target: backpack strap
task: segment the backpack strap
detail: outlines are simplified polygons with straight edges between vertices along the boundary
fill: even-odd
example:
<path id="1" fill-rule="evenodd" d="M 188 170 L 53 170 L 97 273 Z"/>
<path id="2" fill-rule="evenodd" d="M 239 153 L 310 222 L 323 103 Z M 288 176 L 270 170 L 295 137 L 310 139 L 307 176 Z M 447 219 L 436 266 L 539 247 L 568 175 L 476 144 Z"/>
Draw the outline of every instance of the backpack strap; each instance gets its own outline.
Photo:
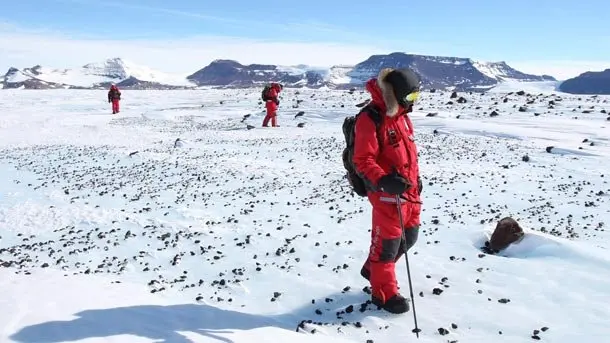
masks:
<path id="1" fill-rule="evenodd" d="M 380 136 L 380 132 L 379 130 L 381 126 L 383 119 L 381 114 L 379 108 L 371 103 L 370 103 L 361 109 L 360 114 L 365 113 L 369 116 L 369 117 L 374 123 L 376 127 L 376 134 L 378 141 L 379 150 L 381 150 L 383 145 L 382 137 Z"/>

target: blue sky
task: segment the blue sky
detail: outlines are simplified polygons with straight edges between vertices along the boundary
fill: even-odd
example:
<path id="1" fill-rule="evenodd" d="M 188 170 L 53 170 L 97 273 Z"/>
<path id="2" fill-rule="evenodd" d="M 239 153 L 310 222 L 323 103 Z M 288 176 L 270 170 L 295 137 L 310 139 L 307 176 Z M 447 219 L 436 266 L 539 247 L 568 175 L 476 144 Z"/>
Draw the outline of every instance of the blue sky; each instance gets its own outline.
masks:
<path id="1" fill-rule="evenodd" d="M 163 44 L 176 48 L 176 58 L 184 57 L 190 42 L 200 62 L 223 57 L 238 59 L 245 62 L 321 64 L 328 60 L 328 64 L 353 63 L 372 53 L 399 51 L 424 54 L 457 56 L 492 61 L 503 60 L 539 68 L 553 68 L 548 64 L 576 66 L 610 61 L 610 33 L 605 14 L 610 12 L 610 0 L 590 0 L 581 6 L 576 1 L 556 0 L 515 0 L 504 2 L 476 0 L 394 1 L 375 1 L 341 0 L 279 1 L 131 0 L 25 0 L 6 2 L 0 15 L 0 23 L 4 24 L 0 34 L 14 39 L 27 35 L 22 41 L 31 43 L 27 48 L 11 47 L 7 54 L 16 58 L 4 58 L 11 63 L 33 49 L 35 37 L 50 42 L 61 42 L 61 46 L 71 46 L 65 54 L 76 53 L 84 58 L 93 58 L 92 52 L 79 51 L 77 43 L 94 50 L 93 43 L 103 44 L 107 50 L 113 41 L 115 48 L 100 55 L 100 59 L 126 54 L 137 62 L 160 65 L 162 60 L 152 62 L 151 48 L 162 49 Z M 60 51 L 52 51 L 50 60 L 61 62 Z M 214 44 L 214 52 L 205 52 L 204 44 Z M 46 58 L 52 48 L 39 53 L 39 58 Z M 255 40 L 271 44 L 247 46 Z M 142 47 L 145 52 L 139 57 L 134 47 Z M 77 62 L 77 57 L 63 55 L 65 59 Z M 262 61 L 250 61 L 255 57 L 269 59 Z M 223 56 L 223 46 L 229 56 Z M 238 46 L 244 47 L 240 56 Z M 165 50 L 165 60 L 170 56 Z"/>

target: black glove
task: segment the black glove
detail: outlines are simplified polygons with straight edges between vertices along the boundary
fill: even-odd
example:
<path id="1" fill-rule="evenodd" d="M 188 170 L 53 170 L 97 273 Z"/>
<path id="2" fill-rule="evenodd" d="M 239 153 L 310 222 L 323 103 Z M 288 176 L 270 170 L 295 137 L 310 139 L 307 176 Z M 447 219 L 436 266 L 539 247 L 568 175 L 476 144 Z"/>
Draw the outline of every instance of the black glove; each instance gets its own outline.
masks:
<path id="1" fill-rule="evenodd" d="M 383 191 L 394 195 L 398 195 L 403 193 L 411 187 L 411 184 L 403 177 L 396 173 L 391 173 L 380 178 L 378 182 L 378 187 Z"/>
<path id="2" fill-rule="evenodd" d="M 418 184 L 418 194 L 421 195 L 423 188 L 423 184 L 420 176 L 419 175 L 417 180 Z"/>
<path id="3" fill-rule="evenodd" d="M 275 104 L 279 106 L 280 102 L 278 99 L 276 99 L 274 100 Z"/>

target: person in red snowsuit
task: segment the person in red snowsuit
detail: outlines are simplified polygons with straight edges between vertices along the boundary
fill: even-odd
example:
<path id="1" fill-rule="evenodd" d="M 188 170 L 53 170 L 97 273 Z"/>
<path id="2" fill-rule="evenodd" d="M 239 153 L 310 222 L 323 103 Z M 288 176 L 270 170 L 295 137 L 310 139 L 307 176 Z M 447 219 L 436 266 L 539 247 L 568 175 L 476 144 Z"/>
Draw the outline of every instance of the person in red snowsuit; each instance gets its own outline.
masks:
<path id="1" fill-rule="evenodd" d="M 113 84 L 113 86 L 112 84 L 108 93 L 108 102 L 113 104 L 112 105 L 112 110 L 113 114 L 119 113 L 120 109 L 119 106 L 119 102 L 121 98 L 121 93 L 117 86 Z"/>
<path id="2" fill-rule="evenodd" d="M 361 270 L 361 275 L 371 282 L 372 303 L 392 313 L 403 313 L 409 311 L 409 303 L 399 292 L 395 271 L 395 264 L 405 252 L 411 248 L 417 240 L 420 223 L 421 202 L 420 197 L 422 187 L 419 173 L 417 148 L 414 139 L 414 128 L 408 115 L 412 110 L 413 104 L 419 94 L 420 79 L 412 70 L 387 68 L 381 70 L 378 76 L 369 80 L 366 84 L 366 90 L 372 95 L 371 104 L 378 109 L 382 119 L 378 129 L 369 115 L 359 115 L 355 125 L 355 140 L 353 162 L 359 175 L 364 179 L 368 189 L 367 193 L 368 199 L 372 206 L 372 229 L 369 255 Z M 403 222 L 402 228 L 398 213 L 397 194 L 399 198 Z"/>
<path id="3" fill-rule="evenodd" d="M 265 104 L 267 113 L 263 121 L 263 127 L 267 127 L 270 120 L 272 127 L 277 127 L 277 119 L 276 121 L 277 113 L 277 109 L 279 105 L 279 101 L 278 97 L 283 88 L 281 84 L 277 83 L 272 83 L 270 88 L 267 94 L 267 99 Z"/>

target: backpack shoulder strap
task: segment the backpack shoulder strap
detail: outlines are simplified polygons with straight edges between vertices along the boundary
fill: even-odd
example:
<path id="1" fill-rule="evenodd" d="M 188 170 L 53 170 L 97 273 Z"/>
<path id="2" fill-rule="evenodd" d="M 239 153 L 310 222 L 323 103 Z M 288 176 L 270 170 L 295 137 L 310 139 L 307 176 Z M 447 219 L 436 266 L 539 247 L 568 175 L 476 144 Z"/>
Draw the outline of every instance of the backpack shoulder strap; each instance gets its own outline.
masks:
<path id="1" fill-rule="evenodd" d="M 382 144 L 382 137 L 380 137 L 380 132 L 379 130 L 383 119 L 381 114 L 378 108 L 372 104 L 369 103 L 369 104 L 362 108 L 363 109 L 359 112 L 359 116 L 361 114 L 367 114 L 369 117 L 375 124 L 377 132 L 377 136 L 379 149 L 381 149 L 383 145 Z"/>
<path id="2" fill-rule="evenodd" d="M 379 109 L 375 106 L 371 104 L 370 104 L 366 106 L 365 106 L 362 111 L 364 111 L 368 113 L 370 118 L 371 118 L 378 128 L 379 128 L 380 125 L 382 121 L 382 118 Z"/>

